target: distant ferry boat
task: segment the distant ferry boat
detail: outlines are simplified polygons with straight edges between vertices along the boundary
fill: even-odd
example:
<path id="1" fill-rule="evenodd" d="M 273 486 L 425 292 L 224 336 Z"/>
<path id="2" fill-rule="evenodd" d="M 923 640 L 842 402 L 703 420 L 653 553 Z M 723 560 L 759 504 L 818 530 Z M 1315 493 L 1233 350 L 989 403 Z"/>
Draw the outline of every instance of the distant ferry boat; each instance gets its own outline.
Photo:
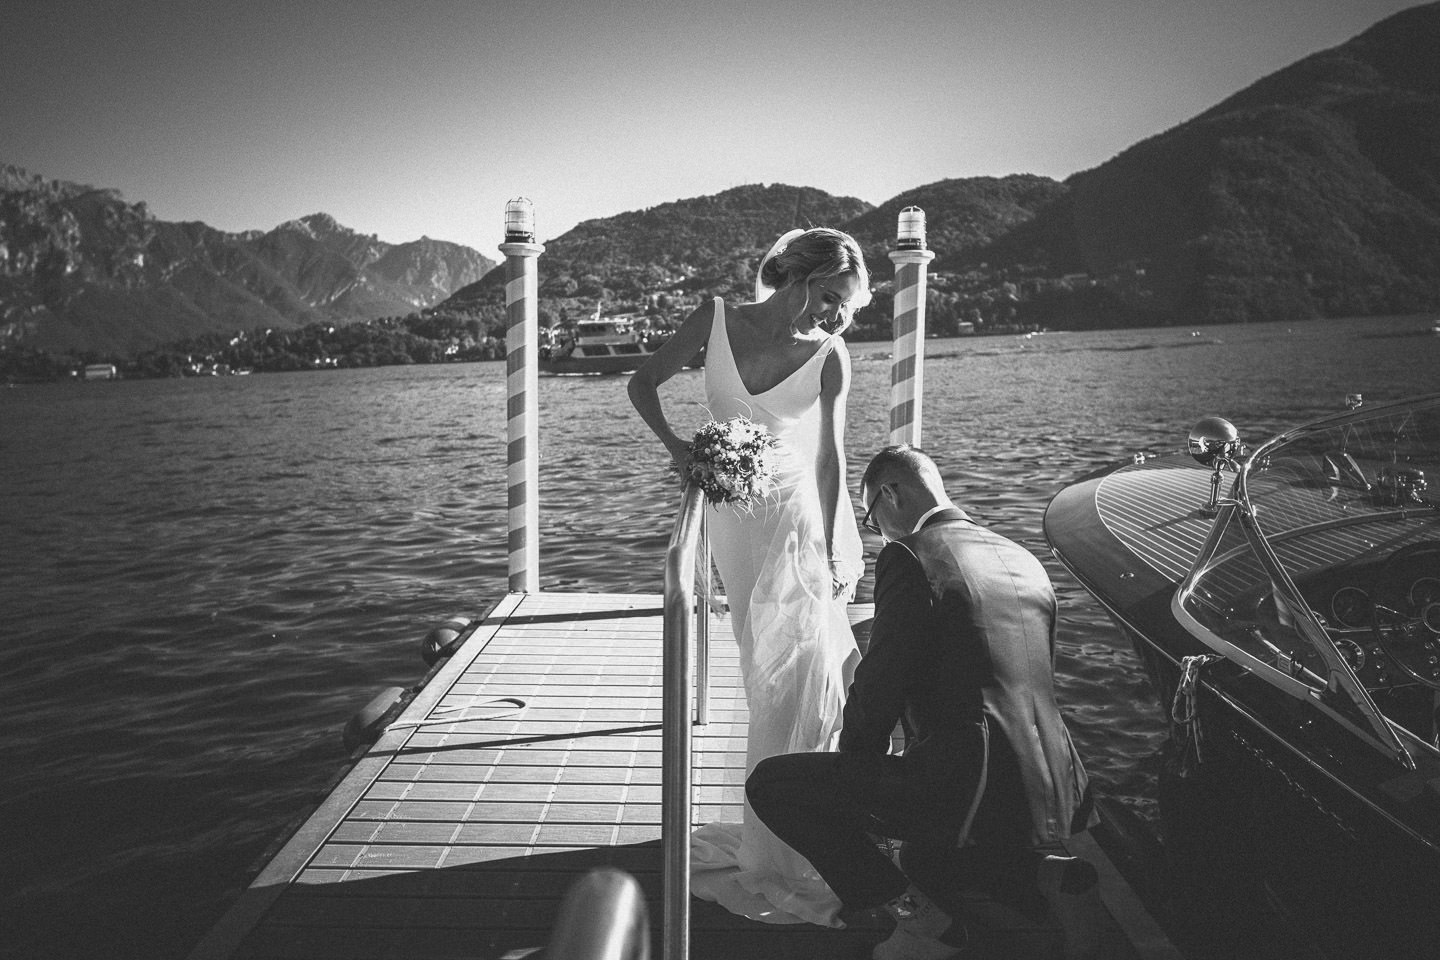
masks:
<path id="1" fill-rule="evenodd" d="M 539 354 L 539 370 L 549 374 L 607 374 L 631 372 L 637 369 L 669 339 L 669 333 L 657 334 L 638 331 L 633 316 L 617 316 L 602 318 L 597 317 L 578 322 L 573 334 L 555 345 L 541 346 Z M 687 365 L 693 367 L 703 366 L 703 352 Z"/>

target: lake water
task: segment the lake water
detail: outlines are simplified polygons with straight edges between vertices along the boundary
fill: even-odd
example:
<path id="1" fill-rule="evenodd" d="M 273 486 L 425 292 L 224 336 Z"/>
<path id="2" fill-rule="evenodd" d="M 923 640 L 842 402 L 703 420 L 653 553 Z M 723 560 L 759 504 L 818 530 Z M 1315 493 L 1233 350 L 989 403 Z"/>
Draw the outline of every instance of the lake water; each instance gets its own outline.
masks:
<path id="1" fill-rule="evenodd" d="M 318 800 L 344 761 L 340 728 L 382 686 L 411 684 L 425 672 L 419 644 L 428 628 L 455 613 L 478 613 L 506 590 L 504 364 L 488 363 L 178 380 L 48 384 L 0 390 L 0 940 L 14 957 L 182 958 L 246 884 L 257 857 Z M 1146 817 L 1153 817 L 1155 756 L 1165 732 L 1137 661 L 1087 594 L 1050 558 L 1041 535 L 1041 511 L 1068 479 L 1138 450 L 1177 450 L 1200 415 L 1228 416 L 1252 445 L 1285 426 L 1341 409 L 1347 392 L 1378 401 L 1440 389 L 1440 338 L 1423 333 L 1435 318 L 1408 318 L 928 341 L 923 443 L 938 457 L 953 497 L 980 519 L 1044 557 L 1062 601 L 1060 698 L 1097 786 Z M 661 449 L 628 406 L 625 377 L 541 379 L 541 589 L 660 592 L 661 561 L 676 501 Z M 857 343 L 847 439 L 853 496 L 866 460 L 888 437 L 889 345 Z M 688 371 L 664 388 L 675 424 L 702 421 L 700 372 Z"/>

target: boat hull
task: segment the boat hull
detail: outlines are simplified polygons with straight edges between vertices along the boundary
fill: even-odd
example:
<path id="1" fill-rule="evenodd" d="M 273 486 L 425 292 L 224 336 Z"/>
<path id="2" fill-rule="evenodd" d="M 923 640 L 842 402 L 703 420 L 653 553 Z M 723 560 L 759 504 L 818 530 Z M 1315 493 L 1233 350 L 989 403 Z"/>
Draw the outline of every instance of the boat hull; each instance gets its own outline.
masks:
<path id="1" fill-rule="evenodd" d="M 550 375 L 599 375 L 631 373 L 638 369 L 654 354 L 654 350 L 642 350 L 638 352 L 616 353 L 594 356 L 578 356 L 573 354 L 564 356 L 540 356 L 537 366 L 540 372 Z M 704 365 L 703 352 L 685 366 L 698 369 Z"/>
<path id="2" fill-rule="evenodd" d="M 616 374 L 632 372 L 640 367 L 651 354 L 645 353 L 636 355 L 616 355 L 597 357 L 576 357 L 542 358 L 538 361 L 538 369 L 543 373 L 551 375 Z"/>

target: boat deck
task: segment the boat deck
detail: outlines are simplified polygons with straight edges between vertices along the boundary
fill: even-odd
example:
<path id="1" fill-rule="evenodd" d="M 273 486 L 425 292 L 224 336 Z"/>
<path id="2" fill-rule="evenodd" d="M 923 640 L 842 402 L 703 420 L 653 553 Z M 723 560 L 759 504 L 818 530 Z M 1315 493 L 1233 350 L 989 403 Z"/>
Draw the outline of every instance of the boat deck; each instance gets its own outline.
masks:
<path id="1" fill-rule="evenodd" d="M 608 864 L 634 875 L 648 901 L 654 956 L 659 957 L 662 878 L 661 823 L 662 597 L 655 595 L 539 593 L 509 595 L 497 604 L 455 654 L 439 666 L 400 717 L 355 764 L 191 955 L 191 960 L 226 958 L 519 958 L 545 946 L 565 892 L 590 869 Z M 1066 898 L 1065 917 L 1025 918 L 983 899 L 971 900 L 975 956 L 1040 957 L 1075 955 L 1122 958 L 1178 956 L 1088 835 L 1071 845 L 1100 869 L 1102 883 L 1089 895 Z M 747 715 L 728 618 L 712 618 L 710 723 L 694 727 L 694 823 L 741 819 Z M 691 956 L 729 960 L 863 958 L 888 932 L 886 922 L 842 930 L 754 923 L 692 900 Z M 851 618 L 863 643 L 871 605 L 852 605 Z"/>

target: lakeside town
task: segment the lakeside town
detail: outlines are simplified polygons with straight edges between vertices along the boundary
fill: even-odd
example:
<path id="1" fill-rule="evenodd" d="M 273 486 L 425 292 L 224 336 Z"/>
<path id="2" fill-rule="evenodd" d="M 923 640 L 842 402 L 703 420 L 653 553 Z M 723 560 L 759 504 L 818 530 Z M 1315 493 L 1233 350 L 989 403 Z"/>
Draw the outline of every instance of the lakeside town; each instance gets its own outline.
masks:
<path id="1" fill-rule="evenodd" d="M 128 355 L 74 350 L 59 354 L 13 347 L 0 352 L 0 379 L 7 383 L 238 375 L 396 365 L 493 361 L 505 358 L 504 319 L 491 304 L 470 310 L 446 305 L 407 314 L 349 322 L 319 321 L 291 329 L 271 327 L 203 335 Z M 1096 319 L 1076 324 L 1073 306 L 1081 300 L 1135 326 L 1136 304 L 1144 301 L 1143 268 L 1135 267 L 1124 275 L 1098 279 L 1082 274 L 1026 277 L 1018 282 L 983 271 L 933 274 L 927 282 L 927 335 L 933 337 L 1017 335 L 1055 329 L 1111 325 Z M 680 323 L 712 290 L 687 290 L 684 280 L 662 290 L 610 300 L 571 296 L 541 302 L 538 336 L 542 355 L 574 345 L 581 323 L 601 319 L 620 325 L 650 350 L 674 333 Z M 860 311 L 845 337 L 858 342 L 890 340 L 894 285 L 888 279 L 874 284 L 872 303 Z M 736 297 L 740 286 L 720 291 Z"/>

